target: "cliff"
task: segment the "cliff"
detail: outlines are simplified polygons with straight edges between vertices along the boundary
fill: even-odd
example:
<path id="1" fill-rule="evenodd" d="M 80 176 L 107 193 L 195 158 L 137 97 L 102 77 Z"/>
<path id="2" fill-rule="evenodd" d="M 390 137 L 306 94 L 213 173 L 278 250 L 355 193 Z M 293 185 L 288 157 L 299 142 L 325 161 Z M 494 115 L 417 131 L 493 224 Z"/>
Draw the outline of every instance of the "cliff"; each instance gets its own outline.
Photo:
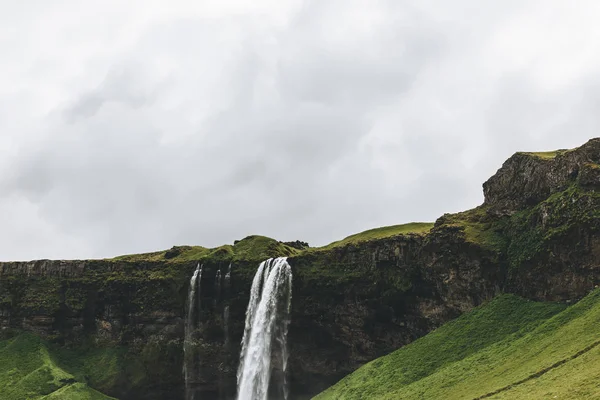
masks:
<path id="1" fill-rule="evenodd" d="M 92 366 L 83 378 L 93 388 L 122 399 L 179 399 L 183 397 L 182 358 L 185 304 L 189 279 L 198 262 L 204 264 L 201 288 L 202 326 L 195 336 L 195 348 L 201 353 L 197 389 L 210 397 L 232 398 L 235 394 L 235 374 L 251 280 L 259 262 L 269 257 L 288 256 L 294 273 L 289 368 L 292 398 L 307 398 L 323 390 L 368 361 L 395 350 L 500 293 L 514 293 L 530 299 L 572 302 L 584 297 L 600 280 L 600 139 L 594 139 L 579 148 L 548 153 L 516 153 L 484 184 L 485 204 L 473 210 L 441 216 L 433 225 L 415 224 L 365 232 L 321 248 L 307 248 L 301 242 L 287 244 L 257 235 L 216 249 L 188 246 L 175 247 L 167 251 L 102 260 L 0 263 L 0 327 L 5 338 L 23 331 L 34 332 L 55 346 L 79 352 L 110 350 L 113 378 L 97 375 Z M 225 271 L 231 263 L 231 281 L 224 282 Z M 224 308 L 229 309 L 229 320 L 224 322 Z M 215 282 L 220 269 L 221 282 Z"/>

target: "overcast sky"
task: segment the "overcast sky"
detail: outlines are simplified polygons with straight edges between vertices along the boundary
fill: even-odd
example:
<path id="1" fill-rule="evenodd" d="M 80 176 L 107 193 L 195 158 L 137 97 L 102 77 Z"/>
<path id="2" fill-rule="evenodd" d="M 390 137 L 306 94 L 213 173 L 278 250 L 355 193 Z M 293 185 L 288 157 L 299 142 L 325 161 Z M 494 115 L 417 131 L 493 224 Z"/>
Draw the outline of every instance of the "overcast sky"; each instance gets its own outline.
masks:
<path id="1" fill-rule="evenodd" d="M 600 133 L 600 1 L 588 1 L 372 0 L 132 1 L 0 0 L 0 260 L 104 257 L 163 249 L 182 244 L 217 246 L 254 234 L 321 245 L 362 230 L 412 221 L 432 221 L 445 212 L 454 212 L 474 207 L 483 201 L 481 186 L 513 152 L 575 147 Z"/>

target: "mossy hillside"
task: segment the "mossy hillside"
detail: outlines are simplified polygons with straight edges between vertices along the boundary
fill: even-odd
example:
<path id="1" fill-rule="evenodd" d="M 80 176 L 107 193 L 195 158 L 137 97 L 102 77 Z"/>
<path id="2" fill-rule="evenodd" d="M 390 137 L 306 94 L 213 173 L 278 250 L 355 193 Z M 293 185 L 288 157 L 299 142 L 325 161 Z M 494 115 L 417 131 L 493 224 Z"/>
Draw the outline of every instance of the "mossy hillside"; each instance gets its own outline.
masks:
<path id="1" fill-rule="evenodd" d="M 396 388 L 411 384 L 458 360 L 462 359 L 480 350 L 509 336 L 530 330 L 548 318 L 564 309 L 562 305 L 538 303 L 525 300 L 513 295 L 503 295 L 465 315 L 443 326 L 424 337 L 387 356 L 382 357 L 362 367 L 316 398 L 321 400 L 326 399 L 351 399 L 378 398 L 385 395 Z"/>
<path id="2" fill-rule="evenodd" d="M 439 219 L 431 232 L 433 235 L 441 229 L 456 228 L 464 234 L 465 241 L 497 254 L 497 261 L 508 266 L 513 271 L 525 266 L 540 262 L 542 258 L 552 254 L 554 248 L 568 245 L 573 247 L 573 251 L 579 251 L 583 254 L 586 250 L 586 237 L 600 232 L 600 193 L 593 187 L 585 186 L 574 180 L 566 189 L 553 194 L 546 199 L 535 205 L 508 216 L 500 216 L 490 212 L 490 205 L 483 205 L 471 210 L 454 214 L 446 214 Z"/>
<path id="3" fill-rule="evenodd" d="M 434 224 L 426 222 L 415 222 L 411 223 L 389 226 L 372 229 L 366 231 L 351 235 L 341 240 L 337 241 L 325 246 L 312 249 L 313 250 L 329 250 L 340 247 L 351 245 L 358 245 L 366 242 L 398 236 L 414 234 L 415 235 L 423 235 L 430 231 Z"/>
<path id="4" fill-rule="evenodd" d="M 554 246 L 571 246 L 573 251 L 586 252 L 586 236 L 600 232 L 600 193 L 593 189 L 584 188 L 574 182 L 570 187 L 563 191 L 554 194 L 544 201 L 532 208 L 515 213 L 505 224 L 504 231 L 505 237 L 510 238 L 506 253 L 510 269 L 514 270 L 533 263 L 553 253 Z"/>
<path id="5" fill-rule="evenodd" d="M 401 258 L 399 253 L 400 249 L 405 252 L 415 252 L 423 239 L 433 227 L 433 223 L 411 223 L 371 229 L 348 237 L 341 240 L 322 247 L 306 248 L 290 258 L 294 268 L 295 278 L 295 283 L 307 287 L 321 288 L 326 296 L 330 289 L 343 287 L 345 292 L 353 292 L 377 294 L 384 303 L 388 292 L 405 292 L 411 288 L 416 270 L 416 265 L 404 265 L 400 267 L 394 263 L 393 259 Z"/>
<path id="6" fill-rule="evenodd" d="M 52 393 L 42 398 L 44 400 L 106 400 L 111 398 L 93 389 L 82 383 L 75 383 L 63 387 Z"/>
<path id="7" fill-rule="evenodd" d="M 77 353 L 78 368 L 68 369 L 61 363 L 62 359 L 74 360 L 73 356 L 51 345 L 32 334 L 24 333 L 9 339 L 0 340 L 0 398 L 8 400 L 35 399 L 61 399 L 65 400 L 74 399 L 107 400 L 111 398 L 91 388 L 87 382 L 100 382 L 110 376 L 114 379 L 121 372 L 112 366 L 112 358 L 89 357 L 89 353 L 81 352 Z M 106 350 L 110 353 L 115 350 Z"/>
<path id="8" fill-rule="evenodd" d="M 445 214 L 437 220 L 432 233 L 435 233 L 442 229 L 453 228 L 459 230 L 462 234 L 465 242 L 478 246 L 483 249 L 489 251 L 498 255 L 504 251 L 507 244 L 507 240 L 503 235 L 503 221 L 489 213 L 489 206 L 483 205 L 473 209 L 453 214 Z"/>
<path id="9" fill-rule="evenodd" d="M 550 159 L 555 159 L 558 154 L 558 151 L 549 151 L 545 152 L 522 152 L 517 154 L 521 154 L 535 157 L 543 159 L 547 159 L 552 160 Z"/>
<path id="10" fill-rule="evenodd" d="M 232 245 L 225 245 L 215 248 L 207 248 L 200 246 L 176 246 L 171 249 L 157 252 L 120 256 L 110 260 L 117 262 L 119 261 L 140 262 L 152 262 L 165 261 L 170 263 L 205 262 L 258 262 L 272 257 L 287 256 L 298 254 L 299 250 L 268 237 L 257 235 L 252 235 L 236 242 Z"/>
<path id="11" fill-rule="evenodd" d="M 572 399 L 584 399 L 595 398 L 599 392 L 597 383 L 600 376 L 600 353 L 598 349 L 600 342 L 600 291 L 595 290 L 578 303 L 546 319 L 537 319 L 538 323 L 526 323 L 527 315 L 538 314 L 541 309 L 524 308 L 514 311 L 523 319 L 518 324 L 520 329 L 499 341 L 493 341 L 476 352 L 459 356 L 456 360 L 432 371 L 428 357 L 416 361 L 417 367 L 413 366 L 414 355 L 419 347 L 428 342 L 447 327 L 461 320 L 468 320 L 478 311 L 468 314 L 388 356 L 370 363 L 319 396 L 318 399 L 334 398 L 339 399 L 369 398 L 380 399 L 460 399 L 491 398 L 495 399 L 530 398 L 553 398 L 561 393 Z M 470 326 L 477 333 L 470 337 L 480 340 L 496 335 L 495 331 L 478 330 L 483 321 L 473 320 Z M 414 369 L 431 371 L 425 376 L 413 381 L 397 378 Z M 438 357 L 446 359 L 457 351 L 453 349 L 437 345 Z M 504 323 L 511 321 L 513 317 L 504 318 Z M 496 329 L 502 329 L 503 323 L 498 323 Z M 442 342 L 455 339 L 448 336 Z M 546 303 L 539 307 L 553 305 Z"/>

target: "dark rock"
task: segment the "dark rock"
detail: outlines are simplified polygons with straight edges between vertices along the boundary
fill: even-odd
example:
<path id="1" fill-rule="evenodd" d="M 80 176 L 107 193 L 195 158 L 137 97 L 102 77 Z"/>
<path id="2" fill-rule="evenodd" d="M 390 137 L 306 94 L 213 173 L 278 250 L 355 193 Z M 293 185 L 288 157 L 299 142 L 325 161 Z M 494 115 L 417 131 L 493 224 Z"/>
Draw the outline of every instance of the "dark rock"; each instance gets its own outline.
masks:
<path id="1" fill-rule="evenodd" d="M 519 210 L 537 204 L 551 195 L 566 188 L 577 176 L 581 168 L 588 164 L 600 164 L 600 138 L 596 138 L 589 141 L 584 145 L 574 150 L 563 150 L 557 152 L 554 158 L 539 156 L 534 153 L 517 153 L 507 160 L 495 175 L 483 184 L 485 202 L 497 215 L 509 215 Z"/>

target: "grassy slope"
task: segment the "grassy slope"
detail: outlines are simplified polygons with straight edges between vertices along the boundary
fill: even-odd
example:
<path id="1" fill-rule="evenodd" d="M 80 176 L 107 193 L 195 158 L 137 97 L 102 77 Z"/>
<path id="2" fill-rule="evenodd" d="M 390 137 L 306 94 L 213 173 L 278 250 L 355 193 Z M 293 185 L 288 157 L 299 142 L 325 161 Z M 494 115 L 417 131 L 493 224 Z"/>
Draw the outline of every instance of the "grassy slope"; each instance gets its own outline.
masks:
<path id="1" fill-rule="evenodd" d="M 339 241 L 334 242 L 326 246 L 317 249 L 328 249 L 375 240 L 407 234 L 424 234 L 430 231 L 434 224 L 432 223 L 414 222 L 416 223 L 411 223 L 377 228 L 369 230 L 349 236 Z"/>
<path id="2" fill-rule="evenodd" d="M 251 261 L 263 260 L 275 256 L 291 256 L 297 254 L 299 250 L 268 237 L 257 235 L 253 235 L 236 242 L 234 245 L 225 245 L 215 248 L 207 248 L 200 246 L 177 246 L 172 249 L 150 253 L 126 255 L 117 257 L 110 260 L 119 261 L 139 262 L 150 261 L 162 261 L 166 260 L 171 262 L 202 261 L 207 259 L 229 261 L 236 261 L 240 260 Z"/>
<path id="3" fill-rule="evenodd" d="M 464 230 L 465 237 L 465 241 L 471 243 L 478 245 L 485 249 L 495 252 L 501 252 L 505 244 L 505 239 L 499 231 L 496 225 L 496 220 L 488 214 L 488 208 L 482 205 L 473 209 L 453 214 L 446 214 L 442 217 L 443 221 L 443 226 L 448 227 L 459 227 Z"/>
<path id="4" fill-rule="evenodd" d="M 600 397 L 600 390 L 597 383 L 600 378 L 600 346 L 596 347 L 600 339 L 600 291 L 596 290 L 578 303 L 547 319 L 554 312 L 560 310 L 557 305 L 528 302 L 511 296 L 503 296 L 482 307 L 447 324 L 432 333 L 393 353 L 369 363 L 318 396 L 318 400 L 331 399 L 474 399 L 485 395 L 493 399 L 537 399 L 554 398 L 587 399 Z"/>
<path id="5" fill-rule="evenodd" d="M 559 151 L 548 151 L 546 152 L 525 152 L 519 153 L 525 155 L 534 156 L 543 159 L 554 159 L 559 153 Z"/>
<path id="6" fill-rule="evenodd" d="M 0 398 L 8 400 L 35 399 L 55 399 L 68 400 L 72 399 L 107 400 L 112 399 L 89 387 L 82 379 L 83 370 L 69 372 L 60 365 L 58 354 L 54 353 L 46 343 L 32 334 L 22 334 L 11 339 L 0 341 Z M 106 375 L 110 369 L 100 361 L 92 368 Z"/>
<path id="7" fill-rule="evenodd" d="M 571 152 L 572 151 L 576 149 L 561 149 L 559 150 L 550 151 L 536 152 L 518 152 L 518 154 L 532 156 L 543 159 L 550 160 L 554 159 L 559 155 L 560 155 Z"/>

